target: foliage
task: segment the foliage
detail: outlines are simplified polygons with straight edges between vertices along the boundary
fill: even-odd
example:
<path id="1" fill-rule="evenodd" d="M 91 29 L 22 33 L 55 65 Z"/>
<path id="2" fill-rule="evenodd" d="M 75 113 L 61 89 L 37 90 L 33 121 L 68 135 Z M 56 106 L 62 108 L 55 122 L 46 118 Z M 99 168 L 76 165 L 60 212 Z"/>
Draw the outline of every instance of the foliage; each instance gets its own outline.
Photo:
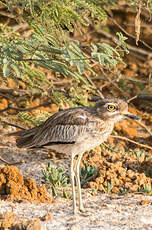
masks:
<path id="1" fill-rule="evenodd" d="M 113 186 L 114 185 L 108 182 L 107 185 L 107 187 L 104 187 L 101 183 L 100 185 L 104 192 L 105 193 L 110 193 L 111 189 L 112 191 Z"/>
<path id="2" fill-rule="evenodd" d="M 104 43 L 100 44 L 102 43 L 97 43 L 96 45 L 92 44 L 93 47 L 92 52 L 91 54 L 94 59 L 98 59 L 97 60 L 101 65 L 102 66 L 106 66 L 109 70 L 113 65 L 113 68 L 114 66 L 115 68 L 118 63 L 126 64 L 122 61 L 122 59 L 120 55 L 116 50 L 117 49 L 115 49 L 109 45 Z M 121 47 L 121 40 L 120 41 L 119 39 L 120 43 L 118 43 Z M 126 46 L 125 52 L 126 51 L 128 51 Z M 122 35 L 118 37 L 120 38 L 121 39 Z M 118 48 L 119 45 L 116 47 Z M 124 44 L 124 39 L 123 42 Z M 117 34 L 119 34 L 118 32 Z"/>
<path id="3" fill-rule="evenodd" d="M 40 69 L 31 66 L 28 62 L 34 62 L 36 67 L 41 67 L 45 69 L 50 69 L 64 77 L 71 76 L 77 81 L 82 82 L 86 85 L 90 85 L 83 74 L 85 70 L 86 71 L 90 71 L 95 76 L 95 72 L 91 69 L 89 58 L 86 57 L 85 53 L 81 51 L 80 47 L 82 47 L 78 41 L 73 41 L 66 44 L 60 45 L 56 43 L 52 44 L 52 40 L 45 30 L 41 27 L 37 25 L 35 33 L 33 32 L 32 36 L 24 41 L 19 40 L 17 41 L 6 41 L 6 40 L 1 43 L 1 53 L 0 57 L 1 63 L 1 70 L 3 73 L 3 78 L 5 79 L 9 77 L 17 80 L 21 78 L 28 83 L 31 88 L 37 87 L 45 83 L 51 86 L 54 86 L 47 79 L 44 73 L 38 70 Z M 100 66 L 105 66 L 110 69 L 113 65 L 115 68 L 117 63 L 123 63 L 120 54 L 113 48 L 110 45 L 102 43 L 103 44 L 98 43 L 97 45 L 93 44 L 90 53 L 92 58 L 98 61 L 102 65 Z M 74 65 L 77 69 L 77 71 L 73 70 Z"/>
<path id="4" fill-rule="evenodd" d="M 64 168 L 60 166 L 55 168 L 50 166 L 52 165 L 49 162 L 47 166 L 47 167 L 43 169 L 42 168 L 42 173 L 44 181 L 49 183 L 50 184 L 52 188 L 52 192 L 54 196 L 57 196 L 57 190 L 58 188 L 62 189 L 63 187 L 67 187 L 69 182 L 69 178 L 67 174 L 65 169 Z M 85 166 L 84 168 L 80 168 L 80 178 L 81 184 L 82 186 L 92 179 L 92 177 L 96 176 L 98 171 L 96 167 L 94 166 L 88 166 L 88 164 L 83 165 Z M 65 190 L 63 188 L 63 195 L 64 197 L 68 197 L 68 196 Z"/>
<path id="5" fill-rule="evenodd" d="M 1 5 L 5 8 L 6 11 L 11 12 L 11 16 L 18 25 L 27 23 L 29 26 L 30 35 L 24 37 L 21 33 L 17 33 L 14 29 L 6 24 L 0 24 L 0 68 L 1 76 L 6 84 L 8 79 L 11 78 L 18 84 L 19 81 L 23 81 L 33 94 L 36 93 L 42 94 L 45 92 L 50 99 L 62 109 L 64 103 L 69 106 L 88 105 L 88 99 L 93 94 L 98 94 L 95 84 L 91 84 L 91 80 L 99 76 L 92 66 L 97 65 L 101 70 L 105 69 L 106 71 L 118 73 L 116 65 L 120 63 L 124 65 L 123 56 L 128 53 L 128 46 L 126 42 L 127 38 L 121 33 L 116 33 L 117 41 L 113 45 L 101 42 L 88 43 L 84 45 L 81 39 L 73 40 L 71 36 L 78 30 L 83 37 L 85 34 L 81 28 L 85 28 L 91 26 L 98 26 L 101 30 L 101 24 L 106 31 L 105 21 L 106 23 L 112 6 L 117 6 L 119 0 L 61 0 L 50 1 L 48 0 L 11 0 L 7 1 L 0 1 Z M 59 80 L 68 79 L 68 87 L 63 87 L 65 90 L 57 90 L 54 82 Z M 119 78 L 119 86 L 126 92 L 128 89 L 125 84 L 128 80 Z M 138 8 L 139 1 L 126 1 L 126 3 Z M 150 1 L 148 1 L 146 7 L 150 6 Z M 49 80 L 48 76 L 48 72 L 51 76 Z M 63 91 L 67 93 L 67 96 Z"/>
<path id="6" fill-rule="evenodd" d="M 138 191 L 141 192 L 146 193 L 150 193 L 151 195 L 152 190 L 151 185 L 144 184 L 143 186 L 138 188 Z"/>
<path id="7" fill-rule="evenodd" d="M 89 57 L 83 49 L 83 47 L 78 40 L 69 40 L 68 34 L 76 28 L 79 23 L 85 26 L 89 26 L 94 19 L 99 23 L 105 23 L 107 16 L 105 9 L 108 9 L 109 4 L 115 4 L 116 1 L 107 0 L 103 1 L 95 0 L 82 0 L 84 1 L 74 0 L 55 1 L 51 2 L 47 0 L 38 1 L 34 0 L 30 1 L 26 0 L 25 1 L 9 0 L 4 4 L 15 17 L 19 24 L 24 21 L 28 22 L 33 32 L 31 36 L 25 39 L 6 26 L 1 25 L 1 30 L 4 37 L 0 37 L 0 48 L 1 52 L 0 59 L 0 70 L 3 74 L 3 80 L 5 81 L 9 78 L 13 78 L 16 82 L 21 78 L 31 89 L 35 88 L 41 91 L 39 87 L 45 84 L 54 90 L 54 86 L 47 78 L 43 71 L 41 71 L 39 67 L 44 69 L 53 70 L 60 77 L 72 77 L 74 82 L 80 82 L 92 89 L 92 87 L 86 78 L 86 71 L 90 72 L 92 76 L 96 75 L 91 66 L 91 60 L 95 60 L 102 66 L 106 66 L 109 70 L 113 65 L 115 68 L 117 63 L 123 63 L 121 56 L 123 52 L 127 52 L 127 47 L 124 42 L 126 38 L 118 34 L 119 38 L 119 44 L 114 48 L 107 44 L 102 43 L 94 44 L 92 42 L 91 47 L 86 47 L 90 53 Z M 123 51 L 121 55 L 115 50 L 121 47 Z"/>
<path id="8" fill-rule="evenodd" d="M 19 118 L 25 122 L 28 127 L 35 126 L 37 126 L 41 124 L 48 118 L 52 115 L 51 114 L 45 111 L 37 110 L 36 113 L 37 113 L 37 117 L 36 117 L 33 115 L 26 112 L 19 112 L 18 114 L 18 118 Z"/>
<path id="9" fill-rule="evenodd" d="M 88 182 L 92 179 L 92 177 L 96 176 L 98 171 L 96 167 L 94 166 L 88 166 L 88 164 L 86 164 L 85 163 L 84 168 L 80 168 L 80 178 L 81 184 L 82 186 Z"/>
<path id="10" fill-rule="evenodd" d="M 17 16 L 20 14 L 21 17 L 17 19 L 21 21 L 23 16 L 28 22 L 29 23 L 31 23 L 31 17 L 38 23 L 42 24 L 44 26 L 48 25 L 46 26 L 50 29 L 59 29 L 60 31 L 64 28 L 68 29 L 68 30 L 72 31 L 76 21 L 78 21 L 84 25 L 88 25 L 88 20 L 91 15 L 91 18 L 96 19 L 101 22 L 104 22 L 107 16 L 104 9 L 105 6 L 105 8 L 109 6 L 109 4 L 115 3 L 117 1 L 107 0 L 102 1 L 98 0 L 64 0 L 60 1 L 56 0 L 52 1 L 44 0 L 39 1 L 35 0 L 27 1 L 29 0 L 10 0 L 6 2 L 6 4 L 10 11 Z"/>
<path id="11" fill-rule="evenodd" d="M 66 187 L 69 180 L 68 175 L 67 177 L 66 171 L 63 167 L 59 167 L 61 166 L 55 168 L 50 166 L 52 165 L 49 162 L 47 166 L 45 169 L 42 169 L 42 173 L 44 180 L 45 181 L 50 183 L 52 187 L 52 192 L 55 197 L 56 195 L 57 197 L 56 188 L 61 188 Z M 66 193 L 63 189 L 63 193 L 64 197 Z"/>
<path id="12" fill-rule="evenodd" d="M 132 6 L 134 8 L 138 8 L 140 3 L 141 5 L 142 3 L 142 7 L 150 12 L 152 11 L 152 1 L 150 0 L 143 0 L 142 2 L 139 0 L 128 0 L 125 2 L 128 2 L 126 3 L 130 5 L 128 6 Z"/>

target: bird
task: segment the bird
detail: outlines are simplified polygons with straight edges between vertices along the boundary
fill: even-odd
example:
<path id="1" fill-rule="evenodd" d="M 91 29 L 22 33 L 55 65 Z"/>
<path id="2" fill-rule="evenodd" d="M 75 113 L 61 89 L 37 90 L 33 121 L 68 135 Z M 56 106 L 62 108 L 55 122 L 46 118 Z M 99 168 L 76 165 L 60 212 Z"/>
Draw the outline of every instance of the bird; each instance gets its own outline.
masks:
<path id="1" fill-rule="evenodd" d="M 45 148 L 50 149 L 59 153 L 67 154 L 71 157 L 70 166 L 70 174 L 72 190 L 73 204 L 73 212 L 75 215 L 78 211 L 76 203 L 76 196 L 75 185 L 77 185 L 78 195 L 78 205 L 79 211 L 83 212 L 85 211 L 82 200 L 80 177 L 80 164 L 82 157 L 85 152 L 90 150 L 106 141 L 110 135 L 114 127 L 114 123 L 127 118 L 135 119 L 139 119 L 139 117 L 135 115 L 128 112 L 128 104 L 123 99 L 115 98 L 106 98 L 98 100 L 93 107 L 88 107 L 86 106 L 70 108 L 63 110 L 59 111 L 48 118 L 45 122 L 38 126 L 32 128 L 19 131 L 8 134 L 11 135 L 17 136 L 16 141 L 17 147 L 22 148 Z M 76 163 L 73 162 L 76 157 Z"/>

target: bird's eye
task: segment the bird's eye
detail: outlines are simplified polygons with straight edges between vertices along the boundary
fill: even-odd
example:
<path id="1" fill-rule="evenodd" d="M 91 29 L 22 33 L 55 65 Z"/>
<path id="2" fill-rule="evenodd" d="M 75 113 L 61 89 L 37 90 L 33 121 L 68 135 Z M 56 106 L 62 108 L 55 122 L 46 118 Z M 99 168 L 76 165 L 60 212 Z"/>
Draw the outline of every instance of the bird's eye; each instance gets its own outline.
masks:
<path id="1" fill-rule="evenodd" d="M 112 104 L 109 104 L 107 107 L 108 111 L 112 112 L 116 110 L 116 106 Z"/>

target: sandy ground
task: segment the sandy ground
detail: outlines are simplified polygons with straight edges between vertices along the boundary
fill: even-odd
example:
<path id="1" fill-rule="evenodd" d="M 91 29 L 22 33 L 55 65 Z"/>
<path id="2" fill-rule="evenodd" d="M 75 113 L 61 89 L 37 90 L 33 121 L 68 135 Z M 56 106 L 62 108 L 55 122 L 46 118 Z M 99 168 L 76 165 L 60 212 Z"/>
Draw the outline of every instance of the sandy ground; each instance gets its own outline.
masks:
<path id="1" fill-rule="evenodd" d="M 4 201 L 0 201 L 0 214 L 7 212 L 12 212 L 21 220 L 37 220 L 38 218 L 41 227 L 33 229 L 51 230 L 49 229 L 58 230 L 77 230 L 81 229 L 90 230 L 90 229 L 117 230 L 121 229 L 126 230 L 148 230 L 152 229 L 152 197 L 141 194 L 136 194 L 121 196 L 110 194 L 103 194 L 99 192 L 96 195 L 92 196 L 89 189 L 82 189 L 84 205 L 87 211 L 86 213 L 80 213 L 75 216 L 72 213 L 72 199 L 57 198 L 55 203 L 49 204 L 19 203 Z M 7 148 L 0 148 L 1 157 L 2 157 L 10 161 L 19 161 L 24 159 L 25 163 L 17 166 L 23 175 L 28 176 L 36 180 L 37 183 L 41 183 L 42 179 L 41 169 L 47 165 L 47 162 L 51 162 L 52 165 L 61 165 L 68 168 L 69 160 L 67 159 L 52 159 L 54 160 L 47 159 L 47 153 L 41 151 L 33 152 L 25 150 L 20 150 L 16 148 L 12 148 L 8 146 Z M 44 217 L 49 214 L 49 219 Z"/>
<path id="2" fill-rule="evenodd" d="M 25 221 L 39 221 L 38 227 L 33 227 L 33 229 L 52 230 L 77 230 L 81 229 L 88 230 L 94 229 L 113 230 L 152 230 L 152 196 L 147 196 L 144 194 L 130 194 L 121 196 L 110 194 L 104 194 L 100 192 L 92 196 L 89 189 L 82 189 L 82 192 L 84 205 L 87 211 L 86 213 L 78 213 L 75 217 L 72 213 L 72 199 L 56 198 L 54 203 L 49 204 L 43 203 L 39 204 L 31 203 L 0 201 L 0 215 L 6 213 L 14 213 L 18 220 Z M 26 177 L 34 178 L 37 184 L 42 184 L 42 175 L 41 170 L 46 167 L 48 162 L 50 162 L 52 166 L 62 166 L 68 169 L 69 167 L 69 158 L 55 159 L 48 159 L 48 155 L 46 151 L 40 150 L 31 151 L 29 150 L 16 148 L 15 143 L 15 139 L 12 137 L 0 137 L 0 157 L 1 157 L 10 162 L 20 161 L 24 160 L 25 164 L 18 164 L 17 166 L 22 174 Z M 121 127 L 117 125 L 118 130 L 124 126 Z M 127 131 L 126 127 L 123 131 Z M 137 129 L 133 129 L 134 132 Z"/>
<path id="3" fill-rule="evenodd" d="M 37 204 L 21 203 L 12 203 L 4 201 L 0 202 L 0 213 L 6 212 L 14 212 L 19 218 L 24 220 L 39 219 L 41 220 L 48 213 L 52 216 L 51 220 L 45 221 L 40 221 L 41 229 L 45 229 L 48 230 L 52 229 L 57 230 L 65 230 L 69 229 L 73 230 L 82 229 L 88 230 L 92 229 L 115 230 L 123 229 L 124 230 L 144 230 L 148 230 L 152 229 L 152 220 L 151 203 L 148 205 L 140 205 L 141 200 L 145 199 L 142 195 L 137 195 L 133 197 L 119 197 L 111 198 L 111 196 L 106 195 L 102 194 L 98 194 L 93 197 L 87 194 L 87 198 L 86 195 L 84 201 L 86 209 L 89 209 L 88 213 L 83 214 L 79 214 L 75 216 L 72 215 L 72 201 L 65 199 L 57 199 L 56 204 L 47 205 L 45 204 L 35 205 Z M 146 201 L 148 200 L 152 202 L 152 197 L 146 197 Z"/>

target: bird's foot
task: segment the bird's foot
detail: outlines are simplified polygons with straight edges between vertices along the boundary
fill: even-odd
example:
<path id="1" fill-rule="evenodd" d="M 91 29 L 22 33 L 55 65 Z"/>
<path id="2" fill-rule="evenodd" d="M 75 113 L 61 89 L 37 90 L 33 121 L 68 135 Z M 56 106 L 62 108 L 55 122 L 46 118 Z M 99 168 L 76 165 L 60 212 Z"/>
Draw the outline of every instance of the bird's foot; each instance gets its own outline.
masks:
<path id="1" fill-rule="evenodd" d="M 80 208 L 80 212 L 83 214 L 81 215 L 88 216 L 92 213 L 94 213 L 94 210 L 92 209 L 87 209 L 89 208 L 85 209 L 84 207 L 82 208 Z"/>
<path id="2" fill-rule="evenodd" d="M 83 206 L 79 208 L 80 212 L 85 213 L 86 211 L 86 210 Z"/>
<path id="3" fill-rule="evenodd" d="M 78 210 L 76 206 L 73 208 L 73 215 L 74 215 L 78 214 Z"/>

